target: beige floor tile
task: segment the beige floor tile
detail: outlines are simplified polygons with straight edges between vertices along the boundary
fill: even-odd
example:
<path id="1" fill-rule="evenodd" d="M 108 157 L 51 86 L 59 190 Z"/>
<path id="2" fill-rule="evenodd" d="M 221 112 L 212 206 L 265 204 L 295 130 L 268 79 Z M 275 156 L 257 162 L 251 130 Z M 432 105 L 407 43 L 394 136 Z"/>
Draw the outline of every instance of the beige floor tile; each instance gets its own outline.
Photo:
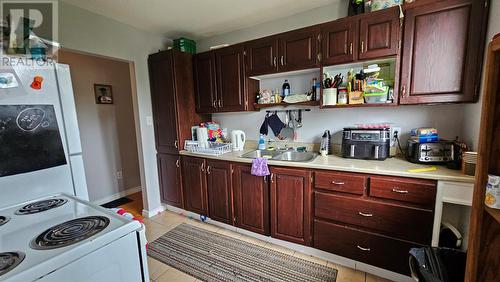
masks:
<path id="1" fill-rule="evenodd" d="M 366 282 L 389 282 L 392 280 L 388 280 L 384 278 L 380 277 L 367 273 L 366 274 Z"/>
<path id="2" fill-rule="evenodd" d="M 155 222 L 166 226 L 170 226 L 173 224 L 179 224 L 190 220 L 186 217 L 172 212 L 166 211 L 154 216 L 149 219 Z"/>
<path id="3" fill-rule="evenodd" d="M 272 243 L 267 243 L 265 246 L 266 248 L 271 249 L 275 251 L 276 251 L 290 255 L 294 255 L 295 251 L 291 249 L 277 245 L 276 245 Z"/>
<path id="4" fill-rule="evenodd" d="M 357 271 L 357 270 L 346 267 L 345 267 L 328 262 L 328 267 L 330 267 L 334 268 L 338 270 L 337 281 L 348 282 L 365 282 L 366 277 L 366 273 L 365 272 Z"/>
<path id="5" fill-rule="evenodd" d="M 151 242 L 155 240 L 165 233 L 169 231 L 171 228 L 160 224 L 155 222 L 151 220 L 145 219 L 144 224 L 146 228 L 146 237 L 149 242 Z"/>
<path id="6" fill-rule="evenodd" d="M 158 279 L 159 277 L 167 271 L 171 269 L 171 267 L 159 261 L 148 256 L 147 260 L 148 262 L 148 268 L 151 281 L 152 280 Z"/>
<path id="7" fill-rule="evenodd" d="M 295 252 L 294 255 L 296 257 L 312 262 L 325 266 L 327 266 L 328 262 L 325 260 L 318 258 L 314 256 L 309 255 L 298 252 Z"/>
<path id="8" fill-rule="evenodd" d="M 171 269 L 164 273 L 157 279 L 156 278 L 155 282 L 193 282 L 197 279 L 193 277 L 173 268 L 171 268 Z"/>

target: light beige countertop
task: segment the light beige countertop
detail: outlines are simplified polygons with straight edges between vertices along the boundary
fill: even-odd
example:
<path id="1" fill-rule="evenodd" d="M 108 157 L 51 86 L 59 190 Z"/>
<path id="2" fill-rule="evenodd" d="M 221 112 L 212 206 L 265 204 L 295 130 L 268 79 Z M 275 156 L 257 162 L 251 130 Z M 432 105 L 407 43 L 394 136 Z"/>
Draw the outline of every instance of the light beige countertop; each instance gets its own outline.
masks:
<path id="1" fill-rule="evenodd" d="M 342 171 L 349 172 L 374 174 L 437 180 L 446 181 L 452 181 L 474 183 L 474 177 L 462 174 L 460 170 L 452 170 L 445 167 L 437 165 L 437 171 L 420 172 L 416 173 L 407 171 L 414 169 L 426 168 L 431 165 L 414 164 L 400 158 L 390 158 L 383 161 L 348 159 L 334 155 L 330 155 L 326 157 L 319 156 L 310 162 L 296 162 L 278 161 L 268 160 L 268 166 L 296 167 L 301 168 Z M 240 156 L 255 149 L 244 149 L 243 151 L 227 153 L 219 156 L 213 156 L 185 151 L 180 152 L 181 155 L 198 157 L 202 158 L 220 160 L 243 163 L 251 163 L 252 159 L 243 158 Z"/>

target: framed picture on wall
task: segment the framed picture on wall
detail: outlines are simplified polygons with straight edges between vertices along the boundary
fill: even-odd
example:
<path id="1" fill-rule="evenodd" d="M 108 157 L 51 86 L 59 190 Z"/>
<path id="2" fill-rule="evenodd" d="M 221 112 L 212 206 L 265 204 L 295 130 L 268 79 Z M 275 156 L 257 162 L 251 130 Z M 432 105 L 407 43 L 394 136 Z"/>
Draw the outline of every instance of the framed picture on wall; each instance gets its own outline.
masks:
<path id="1" fill-rule="evenodd" d="M 96 104 L 113 104 L 113 100 L 112 87 L 111 85 L 95 84 L 94 85 L 94 90 L 95 94 Z"/>

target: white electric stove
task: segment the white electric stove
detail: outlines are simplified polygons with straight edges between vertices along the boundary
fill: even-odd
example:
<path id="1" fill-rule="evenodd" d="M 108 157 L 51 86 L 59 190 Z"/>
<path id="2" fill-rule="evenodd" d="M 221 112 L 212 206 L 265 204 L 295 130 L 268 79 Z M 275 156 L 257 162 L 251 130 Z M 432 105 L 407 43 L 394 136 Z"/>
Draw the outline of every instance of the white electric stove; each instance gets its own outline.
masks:
<path id="1" fill-rule="evenodd" d="M 132 221 L 98 206 L 91 205 L 87 202 L 65 194 L 60 194 L 12 206 L 0 210 L 0 217 L 9 218 L 0 228 L 0 281 L 144 281 L 142 266 L 142 261 L 146 254 L 139 246 L 140 242 L 144 242 L 139 231 L 142 227 L 138 221 Z"/>
<path id="2" fill-rule="evenodd" d="M 1 61 L 0 70 L 0 281 L 11 282 L 41 281 L 60 282 L 128 282 L 149 281 L 144 226 L 139 223 L 88 202 L 88 198 L 77 119 L 69 66 L 53 63 L 39 64 L 26 59 L 22 61 L 0 56 Z"/>

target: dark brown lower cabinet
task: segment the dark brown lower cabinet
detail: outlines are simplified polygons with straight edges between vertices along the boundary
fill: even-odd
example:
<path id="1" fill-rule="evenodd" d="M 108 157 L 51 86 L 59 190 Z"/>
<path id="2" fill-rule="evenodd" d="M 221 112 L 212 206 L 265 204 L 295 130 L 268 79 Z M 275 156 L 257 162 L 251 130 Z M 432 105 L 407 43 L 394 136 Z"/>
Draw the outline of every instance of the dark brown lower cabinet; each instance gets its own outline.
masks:
<path id="1" fill-rule="evenodd" d="M 419 245 L 389 237 L 363 231 L 356 229 L 319 220 L 314 220 L 314 247 L 321 250 L 379 267 L 404 274 L 409 275 L 410 272 L 408 264 L 409 250 L 414 247 L 420 247 Z"/>
<path id="2" fill-rule="evenodd" d="M 267 177 L 259 177 L 251 174 L 251 165 L 234 165 L 233 184 L 234 198 L 235 220 L 236 226 L 250 231 L 265 235 L 270 235 L 269 216 L 269 187 Z"/>
<path id="3" fill-rule="evenodd" d="M 231 177 L 231 163 L 224 161 L 219 161 L 207 160 L 206 165 L 207 163 L 206 173 L 208 196 L 209 215 L 211 219 L 231 225 L 233 224 L 232 192 Z"/>
<path id="4" fill-rule="evenodd" d="M 181 208 L 183 208 L 183 197 L 181 181 L 180 160 L 180 155 L 162 154 L 157 154 L 158 171 L 160 184 L 160 194 L 162 202 Z"/>
<path id="5" fill-rule="evenodd" d="M 206 172 L 206 164 L 204 158 L 186 157 L 182 156 L 182 171 L 184 203 L 185 209 L 196 213 L 202 215 L 208 216 L 208 206 L 207 187 L 205 170 Z"/>
<path id="6" fill-rule="evenodd" d="M 311 207 L 312 195 L 312 172 L 304 169 L 272 168 L 271 181 L 271 236 L 280 239 L 300 244 L 307 245 L 311 245 L 311 220 L 312 212 Z"/>

